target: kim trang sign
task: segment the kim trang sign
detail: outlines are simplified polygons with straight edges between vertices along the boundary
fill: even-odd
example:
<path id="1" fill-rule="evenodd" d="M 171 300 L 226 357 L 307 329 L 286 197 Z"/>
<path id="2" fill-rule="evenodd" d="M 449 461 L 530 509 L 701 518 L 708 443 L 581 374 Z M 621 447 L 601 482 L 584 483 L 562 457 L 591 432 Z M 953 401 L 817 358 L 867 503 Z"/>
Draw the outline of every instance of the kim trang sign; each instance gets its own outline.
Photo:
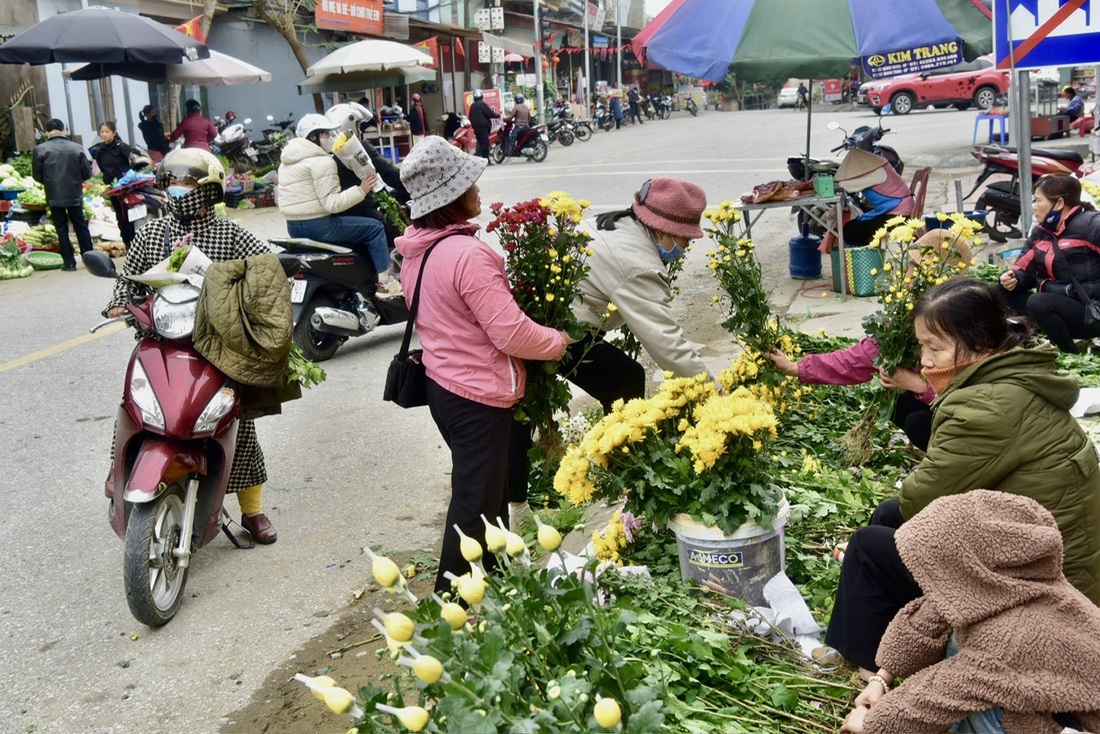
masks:
<path id="1" fill-rule="evenodd" d="M 955 65 L 963 60 L 963 43 L 960 39 L 938 43 L 922 45 L 861 57 L 861 65 L 866 74 L 874 78 L 882 78 L 914 73 L 919 73 Z"/>

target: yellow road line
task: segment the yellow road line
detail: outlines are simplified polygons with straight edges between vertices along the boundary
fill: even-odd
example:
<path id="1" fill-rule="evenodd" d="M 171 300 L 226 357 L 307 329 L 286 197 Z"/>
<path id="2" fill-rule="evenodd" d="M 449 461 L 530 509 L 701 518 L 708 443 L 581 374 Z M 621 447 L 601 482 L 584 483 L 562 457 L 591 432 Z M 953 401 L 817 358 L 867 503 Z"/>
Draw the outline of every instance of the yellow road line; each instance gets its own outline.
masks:
<path id="1" fill-rule="evenodd" d="M 21 367 L 60 353 L 127 328 L 125 322 L 118 322 L 107 326 L 94 333 L 90 333 L 37 351 L 16 359 L 0 364 L 0 373 Z"/>

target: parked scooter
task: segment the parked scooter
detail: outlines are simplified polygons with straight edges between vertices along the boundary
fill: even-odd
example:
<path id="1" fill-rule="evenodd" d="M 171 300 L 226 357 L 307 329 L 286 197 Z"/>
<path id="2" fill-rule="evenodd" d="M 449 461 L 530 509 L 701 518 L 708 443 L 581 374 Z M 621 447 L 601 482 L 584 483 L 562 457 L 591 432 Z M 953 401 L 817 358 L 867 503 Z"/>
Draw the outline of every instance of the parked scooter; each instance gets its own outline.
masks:
<path id="1" fill-rule="evenodd" d="M 610 131 L 615 125 L 615 121 L 606 103 L 600 102 L 596 106 L 594 115 L 597 127 L 604 131 Z"/>
<path id="2" fill-rule="evenodd" d="M 403 297 L 381 298 L 376 295 L 378 275 L 368 256 L 346 247 L 303 238 L 269 239 L 271 244 L 284 249 L 277 255 L 286 270 L 291 271 L 297 263 L 299 268 L 291 281 L 291 297 L 294 325 L 294 341 L 308 359 L 318 362 L 330 359 L 348 338 L 368 334 L 378 326 L 407 322 L 409 314 Z"/>
<path id="3" fill-rule="evenodd" d="M 518 135 L 512 153 L 512 157 L 527 158 L 536 162 L 541 162 L 545 160 L 548 152 L 549 139 L 547 133 L 547 125 L 543 124 L 530 127 Z M 512 122 L 505 122 L 500 131 L 501 143 L 491 143 L 489 152 L 491 163 L 500 164 L 506 159 L 503 149 L 503 142 L 511 130 Z"/>
<path id="4" fill-rule="evenodd" d="M 154 627 L 169 623 L 183 602 L 191 557 L 222 530 L 232 537 L 222 506 L 235 450 L 239 402 L 238 385 L 196 351 L 191 340 L 199 289 L 188 283 L 172 283 L 156 289 L 155 294 L 128 306 L 129 315 L 101 321 L 91 331 L 121 320 L 132 323 L 160 337 L 142 339 L 134 349 L 127 368 L 123 397 L 116 419 L 113 462 L 105 484 L 111 528 L 125 541 L 123 574 L 129 609 L 138 621 Z M 104 252 L 90 251 L 81 256 L 88 271 L 99 277 L 119 278 L 113 262 Z"/>
<path id="5" fill-rule="evenodd" d="M 238 123 L 228 126 L 212 141 L 211 150 L 225 157 L 235 170 L 244 172 L 251 171 L 256 165 L 259 159 L 259 154 L 248 134 L 251 130 L 245 126 L 251 123 L 251 118 L 246 118 L 243 123 Z"/>
<path id="6" fill-rule="evenodd" d="M 1010 238 L 1018 238 L 1023 236 L 1017 226 L 1020 215 L 1019 163 L 1017 148 L 992 145 L 980 145 L 973 148 L 970 154 L 985 165 L 971 189 L 963 198 L 968 200 L 992 175 L 1005 174 L 1010 177 L 1006 180 L 998 180 L 988 185 L 976 202 L 976 209 L 991 210 L 994 215 L 993 223 L 986 225 L 986 232 L 992 241 L 1005 242 Z M 1038 149 L 1032 148 L 1031 153 L 1031 171 L 1033 181 L 1044 174 L 1078 174 L 1084 163 L 1081 155 L 1071 150 Z"/>
<path id="7" fill-rule="evenodd" d="M 559 119 L 573 134 L 578 140 L 587 141 L 594 134 L 594 130 L 590 120 L 577 120 L 574 116 L 571 107 L 567 104 L 563 104 L 559 102 L 554 105 L 551 115 L 552 119 Z"/>
<path id="8" fill-rule="evenodd" d="M 552 116 L 546 124 L 548 142 L 558 142 L 565 147 L 571 146 L 576 137 L 572 130 L 570 125 L 564 120 Z"/>

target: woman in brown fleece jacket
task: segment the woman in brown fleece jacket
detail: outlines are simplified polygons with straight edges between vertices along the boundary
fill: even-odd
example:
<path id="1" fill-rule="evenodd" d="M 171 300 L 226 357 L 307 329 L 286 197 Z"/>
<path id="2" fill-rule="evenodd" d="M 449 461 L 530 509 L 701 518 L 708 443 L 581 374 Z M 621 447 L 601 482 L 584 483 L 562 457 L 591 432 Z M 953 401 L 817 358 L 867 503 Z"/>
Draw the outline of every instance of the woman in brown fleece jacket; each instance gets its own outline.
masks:
<path id="1" fill-rule="evenodd" d="M 899 528 L 895 536 L 900 556 L 925 595 L 905 606 L 889 625 L 876 654 L 879 670 L 859 696 L 841 731 L 874 734 L 940 734 L 959 723 L 958 731 L 1002 731 L 1008 734 L 1059 734 L 1065 725 L 1100 733 L 1100 609 L 1067 581 L 1062 571 L 1063 540 L 1052 515 L 1037 502 L 1025 497 L 981 489 L 938 499 Z M 977 711 L 988 728 L 970 729 L 965 720 Z M 905 677 L 904 683 L 890 691 L 895 676 Z"/>

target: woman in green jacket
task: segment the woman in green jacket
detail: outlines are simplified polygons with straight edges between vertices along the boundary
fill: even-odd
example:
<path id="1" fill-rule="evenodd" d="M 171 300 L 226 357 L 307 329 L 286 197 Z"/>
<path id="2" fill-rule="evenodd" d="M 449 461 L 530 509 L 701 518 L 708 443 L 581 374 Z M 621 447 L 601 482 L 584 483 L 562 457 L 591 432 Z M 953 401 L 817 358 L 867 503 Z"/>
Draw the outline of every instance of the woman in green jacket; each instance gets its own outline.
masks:
<path id="1" fill-rule="evenodd" d="M 848 545 L 826 642 L 868 676 L 876 669 L 875 656 L 882 635 L 897 611 L 922 593 L 903 563 L 894 542 L 894 531 L 938 497 L 981 488 L 1030 497 L 1044 506 L 1056 519 L 1065 544 L 1064 571 L 1068 580 L 1095 603 L 1100 603 L 1100 477 L 1096 449 L 1068 411 L 1078 399 L 1079 388 L 1074 378 L 1056 369 L 1056 349 L 1024 347 L 1031 334 L 1024 322 L 1012 321 L 996 288 L 972 279 L 958 278 L 931 289 L 914 310 L 914 327 L 922 348 L 922 374 L 938 394 L 933 406 L 932 436 L 924 461 L 903 483 L 897 499 L 887 500 L 873 514 L 870 525 L 855 532 Z"/>

